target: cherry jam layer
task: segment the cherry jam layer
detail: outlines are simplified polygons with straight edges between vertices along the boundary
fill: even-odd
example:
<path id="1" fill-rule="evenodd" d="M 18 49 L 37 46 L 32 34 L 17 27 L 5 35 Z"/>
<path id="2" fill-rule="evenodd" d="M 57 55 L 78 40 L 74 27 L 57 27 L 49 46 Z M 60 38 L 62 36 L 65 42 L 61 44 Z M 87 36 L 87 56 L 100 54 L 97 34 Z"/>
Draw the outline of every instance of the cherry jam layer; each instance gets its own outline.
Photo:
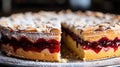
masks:
<path id="1" fill-rule="evenodd" d="M 62 31 L 65 32 L 66 35 L 64 36 L 70 35 L 73 40 L 76 41 L 76 46 L 77 48 L 79 43 L 82 47 L 82 48 L 86 50 L 91 49 L 97 53 L 99 53 L 102 48 L 106 51 L 110 50 L 109 49 L 109 48 L 113 48 L 115 52 L 118 48 L 119 45 L 120 47 L 120 38 L 119 40 L 117 36 L 114 40 L 110 40 L 106 37 L 103 37 L 97 41 L 90 42 L 88 41 L 84 41 L 83 39 L 79 38 L 80 37 L 76 35 L 68 29 L 66 28 L 62 28 Z"/>
<path id="2" fill-rule="evenodd" d="M 33 43 L 25 37 L 21 37 L 19 41 L 16 39 L 12 37 L 10 40 L 7 36 L 5 36 L 3 35 L 1 39 L 1 44 L 11 44 L 9 45 L 13 46 L 15 52 L 18 48 L 23 48 L 23 50 L 28 51 L 35 51 L 40 52 L 45 49 L 47 49 L 45 48 L 49 49 L 50 53 L 58 53 L 60 50 L 60 42 L 54 39 L 47 40 L 42 38 L 38 39 L 37 41 Z"/>

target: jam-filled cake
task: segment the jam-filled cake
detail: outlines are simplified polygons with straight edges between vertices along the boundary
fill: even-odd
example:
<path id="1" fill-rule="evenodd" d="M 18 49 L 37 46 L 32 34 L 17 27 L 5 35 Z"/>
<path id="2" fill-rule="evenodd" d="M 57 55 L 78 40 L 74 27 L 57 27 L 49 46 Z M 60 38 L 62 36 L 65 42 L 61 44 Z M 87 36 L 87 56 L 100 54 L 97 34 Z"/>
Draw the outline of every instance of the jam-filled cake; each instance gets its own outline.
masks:
<path id="1" fill-rule="evenodd" d="M 74 13 L 66 13 L 65 12 L 64 17 L 66 17 L 66 21 L 63 23 L 62 24 L 62 32 L 63 30 L 62 38 L 65 44 L 72 50 L 77 54 L 78 58 L 82 59 L 83 60 L 94 60 L 104 58 L 110 58 L 116 56 L 120 56 L 120 16 L 116 16 L 111 14 L 105 14 L 97 12 L 89 12 L 89 11 L 85 13 L 78 12 Z"/>
<path id="2" fill-rule="evenodd" d="M 7 55 L 12 56 L 18 57 L 21 58 L 35 60 L 52 61 L 60 61 L 60 49 L 61 31 L 61 27 L 56 14 L 55 12 L 44 12 L 42 11 L 38 13 L 33 13 L 29 12 L 22 14 L 23 13 L 15 14 L 14 14 L 9 17 L 2 17 L 0 20 L 0 28 L 1 36 L 0 45 L 3 52 L 7 53 Z"/>
<path id="3" fill-rule="evenodd" d="M 65 50 L 59 47 L 61 47 L 61 35 L 64 43 L 63 45 L 65 45 L 77 55 L 77 57 L 83 60 L 94 60 L 104 58 L 110 58 L 116 56 L 120 56 L 120 16 L 118 15 L 109 14 L 105 14 L 98 12 L 91 12 L 89 11 L 84 13 L 79 11 L 77 12 L 65 11 L 57 13 L 53 12 L 48 12 L 42 11 L 37 13 L 33 13 L 29 12 L 25 13 L 14 14 L 8 17 L 1 17 L 0 22 L 0 37 L 1 35 L 0 44 L 1 50 L 7 54 L 9 56 L 13 56 L 21 58 L 34 60 L 51 61 L 60 61 L 61 59 L 60 49 L 61 50 Z"/>

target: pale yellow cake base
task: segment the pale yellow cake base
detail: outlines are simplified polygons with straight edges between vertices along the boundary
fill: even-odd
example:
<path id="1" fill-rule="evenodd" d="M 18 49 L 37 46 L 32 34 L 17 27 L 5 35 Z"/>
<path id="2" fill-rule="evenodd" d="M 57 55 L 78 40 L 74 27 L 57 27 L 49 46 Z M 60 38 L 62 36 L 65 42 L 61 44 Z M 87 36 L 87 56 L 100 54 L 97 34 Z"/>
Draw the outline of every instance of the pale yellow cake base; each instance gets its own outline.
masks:
<path id="1" fill-rule="evenodd" d="M 99 53 L 96 53 L 92 50 L 91 49 L 87 50 L 84 50 L 80 45 L 79 43 L 77 48 L 76 45 L 76 41 L 74 41 L 68 34 L 67 37 L 63 31 L 62 36 L 62 38 L 65 44 L 66 45 L 68 45 L 66 46 L 72 50 L 72 51 L 76 53 L 79 58 L 83 60 L 95 60 L 105 58 L 110 58 L 116 56 L 120 56 L 120 47 L 118 47 L 118 48 L 114 53 L 114 49 L 112 48 L 108 48 L 110 49 L 106 52 L 103 48 Z"/>
<path id="2" fill-rule="evenodd" d="M 44 49 L 44 50 L 40 52 L 30 51 L 25 51 L 21 48 L 18 48 L 14 53 L 14 51 L 13 47 L 8 44 L 6 45 L 2 45 L 2 48 L 1 48 L 3 52 L 4 52 L 9 56 L 13 56 L 26 59 L 36 60 L 49 61 L 60 61 L 60 53 L 50 53 L 48 49 Z"/>

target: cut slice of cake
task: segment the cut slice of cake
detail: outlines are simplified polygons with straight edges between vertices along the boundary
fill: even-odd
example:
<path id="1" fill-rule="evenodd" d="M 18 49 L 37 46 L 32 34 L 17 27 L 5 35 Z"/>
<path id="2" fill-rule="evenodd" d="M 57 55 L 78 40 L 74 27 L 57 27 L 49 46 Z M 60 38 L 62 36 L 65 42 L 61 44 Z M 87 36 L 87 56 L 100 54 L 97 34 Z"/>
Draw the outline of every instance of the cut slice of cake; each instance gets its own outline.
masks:
<path id="1" fill-rule="evenodd" d="M 14 14 L 9 17 L 2 17 L 0 20 L 0 24 L 1 40 L 0 40 L 1 42 L 0 47 L 1 45 L 1 50 L 7 54 L 7 55 L 12 56 L 13 56 L 26 59 L 36 60 L 49 61 L 60 61 L 60 49 L 61 31 L 61 27 L 59 22 L 57 18 L 57 16 L 55 12 L 45 12 L 33 13 L 27 12 L 29 13 L 21 14 Z"/>
<path id="2" fill-rule="evenodd" d="M 13 56 L 21 58 L 34 60 L 51 61 L 59 61 L 61 60 L 60 51 L 61 44 L 60 43 L 61 41 L 61 29 L 62 31 L 62 39 L 65 44 L 63 44 L 61 45 L 65 45 L 77 55 L 80 59 L 85 60 L 93 60 L 105 58 L 110 58 L 116 56 L 120 56 L 120 16 L 111 14 L 105 14 L 98 12 L 89 12 L 89 11 L 84 13 L 79 11 L 77 12 L 66 11 L 60 12 L 58 14 L 54 12 L 48 12 L 42 11 L 37 13 L 33 13 L 29 12 L 25 13 L 14 14 L 8 17 L 4 17 L 0 18 L 0 36 L 1 36 L 0 40 L 0 44 L 1 50 L 7 54 L 9 56 Z M 63 49 L 61 49 L 61 50 L 65 50 Z M 62 30 L 61 28 L 62 25 Z"/>
<path id="3" fill-rule="evenodd" d="M 120 56 L 120 19 L 119 21 L 120 16 L 116 16 L 111 14 L 105 14 L 97 12 L 88 12 L 84 13 L 79 12 L 75 13 L 66 13 L 64 14 L 65 20 L 63 24 L 62 22 L 62 39 L 65 44 L 68 47 L 75 52 L 80 59 L 85 60 L 93 60 L 105 58 L 110 58 L 116 56 Z"/>

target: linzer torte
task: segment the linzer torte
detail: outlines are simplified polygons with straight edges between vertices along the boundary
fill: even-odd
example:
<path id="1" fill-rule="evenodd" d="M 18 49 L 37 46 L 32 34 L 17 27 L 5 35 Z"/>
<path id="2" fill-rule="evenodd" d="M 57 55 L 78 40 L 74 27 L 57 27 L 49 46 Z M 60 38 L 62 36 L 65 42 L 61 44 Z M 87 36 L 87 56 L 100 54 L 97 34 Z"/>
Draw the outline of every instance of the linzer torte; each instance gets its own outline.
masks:
<path id="1" fill-rule="evenodd" d="M 28 59 L 36 60 L 51 61 L 59 61 L 60 59 L 60 43 L 61 35 L 60 24 L 58 20 L 57 21 L 56 13 L 52 12 L 45 12 L 33 13 L 27 12 L 29 13 L 21 14 L 16 14 L 12 15 L 9 17 L 2 17 L 0 20 L 0 25 L 1 39 L 1 47 L 2 51 L 3 51 L 8 54 L 6 55 L 11 55 L 17 57 Z"/>
<path id="2" fill-rule="evenodd" d="M 0 42 L 1 50 L 7 54 L 7 55 L 11 55 L 17 57 L 28 59 L 36 60 L 49 61 L 60 61 L 61 58 L 60 51 L 65 49 L 60 49 L 61 45 L 65 45 L 77 55 L 77 57 L 78 57 L 83 60 L 93 60 L 105 58 L 110 58 L 116 56 L 120 56 L 120 30 L 119 32 L 120 26 L 120 17 L 119 15 L 109 14 L 105 14 L 98 12 L 92 12 L 88 11 L 86 12 L 82 12 L 78 11 L 78 12 L 65 11 L 57 13 L 53 12 L 47 12 L 43 11 L 36 13 L 32 13 L 30 12 L 18 14 L 14 14 L 8 17 L 1 17 L 0 22 L 0 26 L 1 38 Z M 61 40 L 61 36 L 64 43 L 60 45 Z"/>
<path id="3" fill-rule="evenodd" d="M 69 48 L 75 52 L 80 59 L 85 60 L 94 60 L 104 58 L 110 58 L 116 56 L 120 56 L 120 16 L 116 16 L 111 14 L 105 14 L 97 12 L 88 12 L 90 11 L 83 13 L 79 12 L 73 13 L 69 13 L 65 14 L 66 20 L 63 24 L 62 22 L 62 32 L 63 30 L 62 38 L 64 42 Z"/>

